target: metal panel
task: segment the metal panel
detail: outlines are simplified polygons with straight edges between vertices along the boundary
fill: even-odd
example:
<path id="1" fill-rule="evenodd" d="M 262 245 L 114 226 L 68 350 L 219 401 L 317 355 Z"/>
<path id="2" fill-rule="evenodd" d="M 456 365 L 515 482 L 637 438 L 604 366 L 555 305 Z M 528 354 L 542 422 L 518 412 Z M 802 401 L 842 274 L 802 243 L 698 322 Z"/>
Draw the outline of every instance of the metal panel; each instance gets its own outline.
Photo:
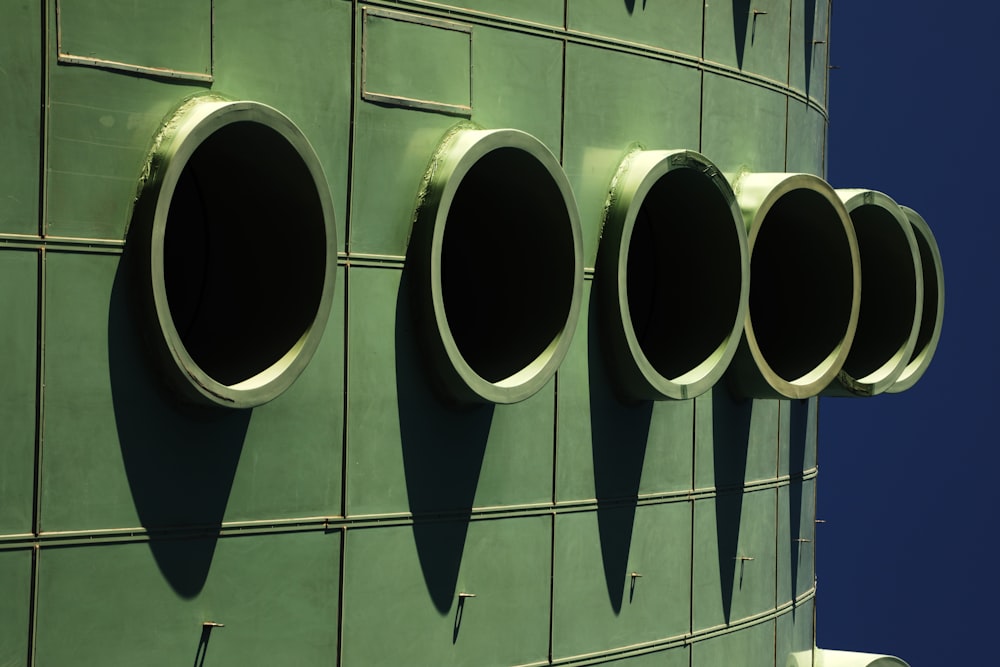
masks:
<path id="1" fill-rule="evenodd" d="M 473 69 L 475 73 L 475 106 L 472 120 L 485 128 L 517 128 L 535 136 L 558 158 L 561 154 L 563 45 L 561 41 L 509 31 L 476 27 Z"/>
<path id="2" fill-rule="evenodd" d="M 775 625 L 774 621 L 768 621 L 755 626 L 715 637 L 708 641 L 701 641 L 693 644 L 691 650 L 692 656 L 691 667 L 718 667 L 722 665 L 738 665 L 742 667 L 772 667 L 776 665 L 774 653 Z M 783 657 L 777 665 L 785 665 Z"/>
<path id="3" fill-rule="evenodd" d="M 351 102 L 352 14 L 350 3 L 313 0 L 291 3 L 278 3 L 267 0 L 214 0 L 216 20 L 215 35 L 216 89 L 235 98 L 254 100 L 277 108 L 296 124 L 316 151 L 328 180 L 334 204 L 339 250 L 345 248 L 346 234 Z"/>
<path id="4" fill-rule="evenodd" d="M 207 81 L 212 80 L 212 0 L 175 0 L 168 4 L 150 0 L 56 0 L 59 61 L 161 76 Z"/>
<path id="5" fill-rule="evenodd" d="M 440 665 L 508 665 L 544 662 L 547 656 L 550 572 L 551 519 L 548 515 L 485 521 L 424 523 L 389 528 L 348 530 L 346 539 L 343 658 L 344 665 L 401 665 L 414 663 Z M 458 598 L 462 592 L 476 597 Z"/>
<path id="6" fill-rule="evenodd" d="M 0 504 L 0 533 L 29 533 L 32 529 L 32 514 L 34 475 L 37 371 L 36 356 L 38 305 L 38 253 L 34 251 L 18 251 L 0 250 L 0 311 L 3 315 L 0 330 L 0 420 L 3 425 L 3 440 L 0 449 L 0 489 L 2 493 Z"/>
<path id="7" fill-rule="evenodd" d="M 0 25 L 4 26 L 4 35 L 0 42 L 0 63 L 5 63 L 0 70 L 0 95 L 4 108 L 3 119 L 0 123 L 0 144 L 3 148 L 3 161 L 0 165 L 0 233 L 34 234 L 38 232 L 39 168 L 41 114 L 40 110 L 42 70 L 41 20 L 40 11 L 42 2 L 4 2 L 0 8 Z"/>
<path id="8" fill-rule="evenodd" d="M 789 83 L 792 88 L 803 92 L 822 105 L 826 105 L 826 82 L 828 74 L 829 54 L 828 34 L 830 10 L 830 0 L 800 0 L 792 3 L 791 34 L 789 52 Z"/>
<path id="9" fill-rule="evenodd" d="M 790 665 L 813 665 L 809 657 L 815 645 L 815 604 L 814 600 L 809 600 L 794 607 L 791 612 L 787 613 L 776 619 L 776 663 L 776 667 L 786 667 Z M 789 656 L 794 653 L 804 655 L 806 662 L 796 662 L 789 661 Z"/>
<path id="10" fill-rule="evenodd" d="M 743 493 L 733 492 L 714 498 L 695 501 L 694 519 L 693 578 L 693 627 L 695 631 L 734 622 L 775 608 L 776 561 L 775 544 L 776 533 L 775 518 L 777 493 L 773 488 Z M 714 664 L 729 664 L 724 661 Z"/>
<path id="11" fill-rule="evenodd" d="M 117 275 L 118 257 L 114 255 L 51 253 L 46 257 L 45 416 L 42 464 L 41 524 L 44 531 L 131 526 L 140 525 L 127 481 L 116 421 L 114 386 L 116 376 L 144 378 L 137 341 L 127 333 L 131 323 L 124 319 L 125 311 L 119 307 L 115 319 L 110 317 L 113 292 L 122 298 L 125 290 Z M 137 382 L 124 397 L 137 403 L 155 392 L 147 383 L 142 395 L 136 394 Z M 141 415 L 124 415 L 131 423 L 157 429 L 161 424 L 144 422 Z M 140 368 L 129 368 L 138 361 Z"/>
<path id="12" fill-rule="evenodd" d="M 821 177 L 825 175 L 826 160 L 825 149 L 827 121 L 819 111 L 797 100 L 789 99 L 787 141 L 787 171 L 811 173 Z"/>
<path id="13" fill-rule="evenodd" d="M 552 383 L 528 400 L 516 404 L 463 409 L 448 406 L 439 399 L 413 332 L 412 314 L 405 285 L 399 286 L 403 273 L 394 269 L 351 267 L 348 279 L 349 338 L 348 469 L 348 512 L 353 515 L 386 512 L 422 513 L 443 510 L 467 511 L 474 506 L 546 502 L 551 499 L 554 416 Z"/>
<path id="14" fill-rule="evenodd" d="M 740 487 L 747 482 L 775 479 L 777 473 L 779 402 L 772 400 L 746 399 L 733 399 L 724 383 L 719 383 L 708 393 L 696 399 L 696 417 L 695 488 L 725 488 Z"/>
<path id="15" fill-rule="evenodd" d="M 683 646 L 677 648 L 651 653 L 644 654 L 631 658 L 588 664 L 598 664 L 604 667 L 690 667 L 690 646 Z"/>
<path id="16" fill-rule="evenodd" d="M 793 480 L 789 486 L 778 489 L 778 541 L 777 600 L 779 604 L 790 601 L 810 590 L 814 584 L 815 542 L 815 508 L 816 486 L 815 479 L 805 480 Z"/>
<path id="17" fill-rule="evenodd" d="M 553 654 L 557 659 L 685 635 L 690 629 L 690 562 L 691 508 L 687 501 L 637 507 L 625 505 L 600 508 L 595 512 L 568 513 L 557 516 L 554 569 Z"/>
<path id="18" fill-rule="evenodd" d="M 613 393 L 600 344 L 596 314 L 589 307 L 584 309 L 569 352 L 558 374 L 558 407 L 556 492 L 558 501 L 631 497 L 642 494 L 683 491 L 692 488 L 694 401 L 643 402 L 636 404 L 625 404 Z M 591 304 L 591 281 L 584 283 L 584 304 Z"/>
<path id="19" fill-rule="evenodd" d="M 0 597 L 0 625 L 3 629 L 3 641 L 0 641 L 0 664 L 12 666 L 29 664 L 28 647 L 29 626 L 31 610 L 31 588 L 32 552 L 29 548 L 18 550 L 0 551 L 0 589 L 3 593 Z"/>
<path id="20" fill-rule="evenodd" d="M 465 115 L 472 114 L 472 28 L 465 24 L 364 7 L 363 14 L 362 68 L 361 93 L 363 100 L 390 105 Z"/>
<path id="21" fill-rule="evenodd" d="M 781 401 L 781 410 L 778 475 L 798 474 L 807 471 L 812 471 L 816 466 L 818 423 L 818 397 L 805 400 Z"/>
<path id="22" fill-rule="evenodd" d="M 334 515 L 339 513 L 342 430 L 343 339 L 337 325 L 342 321 L 342 293 L 335 300 L 332 324 L 308 370 L 285 396 L 253 410 L 196 412 L 173 403 L 151 369 L 136 322 L 127 274 L 114 255 L 50 253 L 47 260 L 46 415 L 43 467 L 43 529 L 56 530 L 142 526 L 149 528 L 187 524 L 212 525 L 234 520 Z"/>
<path id="23" fill-rule="evenodd" d="M 141 169 L 152 141 L 165 116 L 185 97 L 201 90 L 193 85 L 168 86 L 149 78 L 125 76 L 121 74 L 89 68 L 58 66 L 52 62 L 49 81 L 47 217 L 46 230 L 49 235 L 122 240 L 128 223 Z"/>
<path id="24" fill-rule="evenodd" d="M 670 3 L 637 2 L 629 0 L 623 3 L 603 0 L 576 0 L 567 3 L 568 29 L 596 35 L 606 36 L 686 54 L 699 55 L 701 50 L 703 0 L 676 0 Z"/>
<path id="25" fill-rule="evenodd" d="M 704 78 L 701 152 L 708 157 L 726 173 L 733 173 L 743 169 L 759 172 L 784 171 L 785 149 L 786 95 L 732 78 L 706 73 Z"/>
<path id="26" fill-rule="evenodd" d="M 624 155 L 637 143 L 646 149 L 698 148 L 700 74 L 694 69 L 649 58 L 571 43 L 567 45 L 564 166 L 577 198 L 583 231 L 585 267 L 594 267 L 603 211 L 612 179 Z"/>
<path id="27" fill-rule="evenodd" d="M 42 549 L 40 556 L 35 665 L 39 666 L 129 664 L 149 665 L 206 664 L 216 665 L 285 664 L 319 665 L 336 663 L 339 583 L 338 568 L 341 539 L 339 533 L 309 532 L 170 541 L 153 545 L 142 542 Z M 215 552 L 201 588 L 196 594 L 186 594 L 162 569 L 173 567 L 182 579 L 196 575 L 184 569 L 187 560 L 206 550 Z M 222 623 L 226 626 L 205 631 L 204 622 Z M 153 556 L 151 546 L 162 550 L 159 559 Z M 72 627 L 71 642 L 64 631 Z"/>
<path id="28" fill-rule="evenodd" d="M 731 2 L 707 2 L 705 6 L 705 21 L 704 54 L 707 60 L 720 63 L 781 82 L 788 81 L 788 60 L 790 25 L 790 0 L 735 0 Z M 707 153 L 712 159 L 716 159 L 711 153 Z"/>

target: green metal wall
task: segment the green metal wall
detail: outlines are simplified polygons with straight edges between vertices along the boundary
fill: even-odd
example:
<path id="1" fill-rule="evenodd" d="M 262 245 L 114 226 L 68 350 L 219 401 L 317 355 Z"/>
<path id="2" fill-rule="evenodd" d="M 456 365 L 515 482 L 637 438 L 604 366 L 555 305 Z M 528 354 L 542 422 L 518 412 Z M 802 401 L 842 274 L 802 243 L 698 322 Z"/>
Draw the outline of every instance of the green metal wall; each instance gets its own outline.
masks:
<path id="1" fill-rule="evenodd" d="M 168 3 L 109 0 L 15 0 L 0 8 L 0 314 L 0 665 L 31 665 L 476 665 L 783 666 L 789 653 L 812 649 L 817 400 L 733 400 L 721 385 L 701 398 L 626 406 L 614 398 L 596 342 L 590 290 L 606 191 L 622 157 L 633 147 L 698 149 L 725 171 L 825 171 L 828 0 L 677 1 L 613 0 L 300 1 L 180 0 Z M 334 305 L 319 350 L 297 382 L 282 397 L 252 410 L 195 416 L 176 407 L 146 363 L 120 260 L 140 170 L 162 119 L 186 97 L 208 90 L 277 107 L 300 127 L 319 155 L 334 202 L 340 251 Z M 415 199 L 428 160 L 445 133 L 463 118 L 487 128 L 516 128 L 534 135 L 560 159 L 580 208 L 586 269 L 583 308 L 569 354 L 552 383 L 523 403 L 459 411 L 438 401 L 424 372 L 400 282 Z M 430 100 L 450 108 L 414 109 L 376 95 Z"/>

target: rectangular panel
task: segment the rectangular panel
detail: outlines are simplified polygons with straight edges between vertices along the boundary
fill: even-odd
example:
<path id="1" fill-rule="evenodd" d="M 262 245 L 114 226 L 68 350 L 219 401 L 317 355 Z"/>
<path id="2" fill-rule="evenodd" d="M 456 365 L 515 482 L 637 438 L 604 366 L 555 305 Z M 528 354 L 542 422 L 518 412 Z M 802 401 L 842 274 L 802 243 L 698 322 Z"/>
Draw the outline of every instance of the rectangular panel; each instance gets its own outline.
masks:
<path id="1" fill-rule="evenodd" d="M 307 138 L 323 166 L 332 196 L 337 227 L 338 250 L 344 250 L 347 241 L 346 220 L 347 183 L 350 164 L 349 146 L 351 121 L 353 9 L 351 3 L 320 0 L 302 0 L 292 3 L 269 0 L 215 0 L 214 50 L 215 66 L 215 88 L 236 99 L 252 100 L 272 106 L 289 117 Z"/>
<path id="2" fill-rule="evenodd" d="M 206 665 L 290 664 L 313 665 L 336 664 L 340 549 L 340 533 L 309 532 L 272 534 L 211 539 L 128 543 L 43 549 L 40 554 L 35 665 L 42 667 L 65 665 L 188 665 L 204 656 Z M 206 632 L 204 622 L 217 622 L 225 625 Z"/>
<path id="3" fill-rule="evenodd" d="M 707 60 L 724 64 L 746 72 L 757 74 L 782 83 L 788 80 L 788 69 L 790 0 L 755 0 L 755 2 L 706 2 L 705 7 L 705 22 L 704 53 Z"/>
<path id="4" fill-rule="evenodd" d="M 465 115 L 472 112 L 472 28 L 464 24 L 366 7 L 363 11 L 362 72 L 361 90 L 363 99 L 384 104 Z"/>
<path id="5" fill-rule="evenodd" d="M 768 621 L 751 627 L 724 634 L 694 643 L 691 648 L 692 656 L 691 667 L 718 667 L 724 665 L 738 665 L 742 667 L 774 667 L 776 663 L 774 654 L 775 626 L 774 621 Z M 785 661 L 778 661 L 778 665 L 785 665 Z"/>
<path id="6" fill-rule="evenodd" d="M 152 0 L 57 0 L 57 13 L 60 62 L 79 64 L 202 81 L 212 81 L 212 0 L 177 0 L 167 3 Z"/>
<path id="7" fill-rule="evenodd" d="M 39 259 L 37 251 L 22 251 L 0 250 L 0 314 L 0 421 L 4 428 L 0 457 L 0 533 L 31 533 L 34 478 L 37 371 L 38 270 Z"/>
<path id="8" fill-rule="evenodd" d="M 554 587 L 553 650 L 555 658 L 563 658 L 680 636 L 688 632 L 690 617 L 690 563 L 691 505 L 687 502 L 641 506 L 625 504 L 589 512 L 559 514 L 556 519 Z"/>
<path id="9" fill-rule="evenodd" d="M 0 2 L 0 24 L 3 28 L 3 38 L 0 42 L 0 95 L 4 110 L 0 123 L 0 144 L 3 148 L 0 157 L 0 233 L 37 234 L 39 227 L 38 215 L 41 108 L 42 53 L 41 40 L 44 28 L 40 16 L 41 2 Z"/>
<path id="10" fill-rule="evenodd" d="M 638 145 L 648 149 L 698 148 L 700 74 L 697 70 L 664 61 L 575 44 L 567 44 L 564 165 L 578 203 L 583 231 L 584 265 L 591 268 L 595 264 L 604 208 L 610 184 L 624 156 Z"/>
<path id="11" fill-rule="evenodd" d="M 430 522 L 387 528 L 349 529 L 346 537 L 343 660 L 344 665 L 413 665 L 415 655 L 423 665 L 509 665 L 544 662 L 548 652 L 551 521 L 550 516 L 470 522 Z M 461 593 L 474 595 L 460 598 Z"/>
<path id="12" fill-rule="evenodd" d="M 567 3 L 568 27 L 572 30 L 651 46 L 700 57 L 702 45 L 702 16 L 704 0 L 674 0 L 669 3 L 627 1 L 623 3 L 604 0 L 574 0 Z"/>
<path id="13" fill-rule="evenodd" d="M 695 501 L 693 590 L 693 628 L 695 632 L 719 625 L 731 623 L 775 608 L 776 560 L 775 548 L 776 530 L 776 492 L 772 488 L 748 493 L 726 493 L 716 498 Z"/>
<path id="14" fill-rule="evenodd" d="M 780 410 L 781 418 L 779 427 L 781 431 L 778 475 L 796 475 L 813 470 L 816 466 L 818 431 L 818 397 L 805 400 L 782 401 Z"/>
<path id="15" fill-rule="evenodd" d="M 780 172 L 785 170 L 786 95 L 737 79 L 706 73 L 704 79 L 702 122 L 702 151 L 725 173 L 735 173 L 742 169 L 759 172 L 774 171 Z"/>
<path id="16" fill-rule="evenodd" d="M 551 500 L 554 404 L 552 384 L 521 403 L 471 409 L 456 408 L 441 400 L 416 336 L 406 285 L 400 286 L 401 270 L 353 267 L 349 271 L 349 364 L 348 447 L 348 511 L 352 514 L 392 512 L 424 513 L 445 510 L 467 510 L 472 507 L 545 502 Z"/>
<path id="17" fill-rule="evenodd" d="M 828 25 L 830 6 L 830 0 L 804 0 L 792 3 L 790 49 L 789 82 L 792 87 L 803 92 L 821 104 L 826 104 L 826 84 L 829 60 Z"/>
<path id="18" fill-rule="evenodd" d="M 815 479 L 803 481 L 793 481 L 789 486 L 779 488 L 778 501 L 778 603 L 787 602 L 809 591 L 814 584 L 815 542 L 815 498 L 816 486 Z"/>
<path id="19" fill-rule="evenodd" d="M 776 667 L 785 667 L 789 665 L 798 665 L 804 667 L 813 665 L 812 653 L 814 645 L 814 616 L 815 603 L 812 599 L 802 604 L 794 607 L 791 612 L 786 613 L 776 620 Z"/>
<path id="20" fill-rule="evenodd" d="M 826 158 L 825 149 L 827 129 L 827 121 L 818 110 L 794 99 L 789 99 L 788 117 L 787 168 L 788 172 L 802 172 L 815 174 L 821 177 L 825 176 Z"/>
<path id="21" fill-rule="evenodd" d="M 30 549 L 0 550 L 0 600 L 0 628 L 2 628 L 2 641 L 0 641 L 0 664 L 11 667 L 29 664 L 28 648 L 29 628 L 31 608 L 31 585 L 32 553 Z"/>
<path id="22" fill-rule="evenodd" d="M 779 430 L 778 426 L 779 401 L 770 399 L 737 400 L 732 397 L 724 383 L 720 383 L 709 392 L 696 400 L 696 426 L 695 487 L 720 489 L 740 487 L 749 482 L 775 479 L 777 472 Z"/>

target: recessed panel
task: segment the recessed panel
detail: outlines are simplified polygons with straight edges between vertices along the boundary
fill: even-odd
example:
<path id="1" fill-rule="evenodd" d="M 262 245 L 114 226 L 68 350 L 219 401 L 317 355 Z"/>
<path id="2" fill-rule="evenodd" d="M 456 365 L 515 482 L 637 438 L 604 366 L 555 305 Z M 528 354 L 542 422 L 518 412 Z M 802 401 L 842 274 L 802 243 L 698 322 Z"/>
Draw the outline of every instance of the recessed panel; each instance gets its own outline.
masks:
<path id="1" fill-rule="evenodd" d="M 796 99 L 789 99 L 788 107 L 787 172 L 809 173 L 823 177 L 826 169 L 826 139 L 827 121 L 819 111 Z"/>
<path id="2" fill-rule="evenodd" d="M 560 658 L 608 650 L 684 635 L 689 629 L 690 605 L 690 505 L 686 502 L 642 506 L 626 503 L 601 507 L 597 511 L 560 514 L 556 520 L 553 638 L 554 656 Z"/>
<path id="3" fill-rule="evenodd" d="M 731 2 L 708 2 L 705 6 L 705 25 L 704 54 L 706 59 L 732 67 L 744 72 L 762 76 L 782 83 L 788 80 L 788 69 L 790 0 L 767 0 L 763 1 L 735 0 Z M 711 153 L 705 153 L 716 159 Z"/>
<path id="4" fill-rule="evenodd" d="M 740 667 L 772 667 L 776 664 L 774 655 L 775 629 L 775 621 L 767 621 L 748 628 L 744 628 L 694 643 L 691 648 L 692 656 L 691 667 L 718 667 L 722 665 L 740 665 Z M 779 658 L 777 665 L 785 665 L 784 658 Z"/>
<path id="5" fill-rule="evenodd" d="M 0 551 L 0 590 L 4 591 L 0 598 L 0 625 L 3 629 L 3 640 L 0 644 L 0 664 L 15 666 L 29 664 L 28 650 L 31 608 L 31 588 L 32 552 L 28 549 Z"/>
<path id="6" fill-rule="evenodd" d="M 287 664 L 315 665 L 336 663 L 339 584 L 340 533 L 309 532 L 143 543 L 128 543 L 43 549 L 40 555 L 35 652 L 37 665 L 84 665 L 139 664 L 155 667 L 196 662 L 203 656 L 205 665 Z M 191 565 L 202 559 L 210 551 L 210 563 L 197 572 Z M 195 577 L 203 579 L 196 592 L 187 585 Z M 205 630 L 206 621 L 225 625 Z"/>
<path id="7" fill-rule="evenodd" d="M 3 425 L 3 443 L 0 447 L 0 487 L 2 494 L 0 505 L 0 533 L 31 533 L 34 478 L 37 369 L 38 276 L 39 256 L 35 251 L 5 251 L 0 251 L 0 311 L 3 315 L 0 327 L 0 421 Z"/>
<path id="8" fill-rule="evenodd" d="M 733 78 L 706 73 L 704 78 L 701 143 L 701 153 L 710 158 L 724 173 L 733 174 L 744 169 L 757 172 L 785 172 L 785 151 L 786 95 Z M 723 3 L 712 3 L 713 8 Z"/>
<path id="9" fill-rule="evenodd" d="M 628 0 L 624 2 L 609 2 L 605 0 L 575 0 L 567 4 L 568 28 L 589 34 L 610 37 L 621 40 L 660 48 L 698 57 L 701 51 L 703 0 L 678 0 L 668 3 Z"/>
<path id="10" fill-rule="evenodd" d="M 212 67 L 212 0 L 176 0 L 166 3 L 149 0 L 98 0 L 94 1 L 58 0 L 59 62 L 94 66 L 167 77 L 211 81 Z"/>
<path id="11" fill-rule="evenodd" d="M 409 665 L 417 655 L 423 664 L 446 665 L 507 665 L 545 662 L 548 653 L 551 517 L 544 516 L 482 521 L 441 521 L 389 528 L 349 529 L 346 540 L 343 659 L 344 665 Z M 392 629 L 391 641 L 386 641 L 387 627 Z"/>

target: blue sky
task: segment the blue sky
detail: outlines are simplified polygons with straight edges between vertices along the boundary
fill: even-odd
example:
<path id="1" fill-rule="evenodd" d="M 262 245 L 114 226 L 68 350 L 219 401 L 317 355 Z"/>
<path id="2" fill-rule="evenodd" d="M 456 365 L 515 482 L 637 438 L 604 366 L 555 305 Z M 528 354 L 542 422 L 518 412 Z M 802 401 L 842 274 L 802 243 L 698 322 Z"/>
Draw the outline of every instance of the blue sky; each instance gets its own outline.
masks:
<path id="1" fill-rule="evenodd" d="M 1000 3 L 937 3 L 885 0 L 874 2 L 835 2 L 832 21 L 830 73 L 828 179 L 835 187 L 865 187 L 880 190 L 921 213 L 936 234 L 945 271 L 945 319 L 940 343 L 931 367 L 916 386 L 907 392 L 868 399 L 821 399 L 818 517 L 827 521 L 817 527 L 817 642 L 820 647 L 892 653 L 914 666 L 979 663 L 991 655 L 993 601 L 999 589 L 991 570 L 998 557 L 993 517 L 1000 498 L 1000 453 L 993 423 L 997 412 L 998 348 L 996 336 L 1000 298 L 1000 223 L 997 219 L 996 160 L 1000 147 L 995 119 L 1000 80 L 995 63 L 995 34 L 1000 26 Z"/>

